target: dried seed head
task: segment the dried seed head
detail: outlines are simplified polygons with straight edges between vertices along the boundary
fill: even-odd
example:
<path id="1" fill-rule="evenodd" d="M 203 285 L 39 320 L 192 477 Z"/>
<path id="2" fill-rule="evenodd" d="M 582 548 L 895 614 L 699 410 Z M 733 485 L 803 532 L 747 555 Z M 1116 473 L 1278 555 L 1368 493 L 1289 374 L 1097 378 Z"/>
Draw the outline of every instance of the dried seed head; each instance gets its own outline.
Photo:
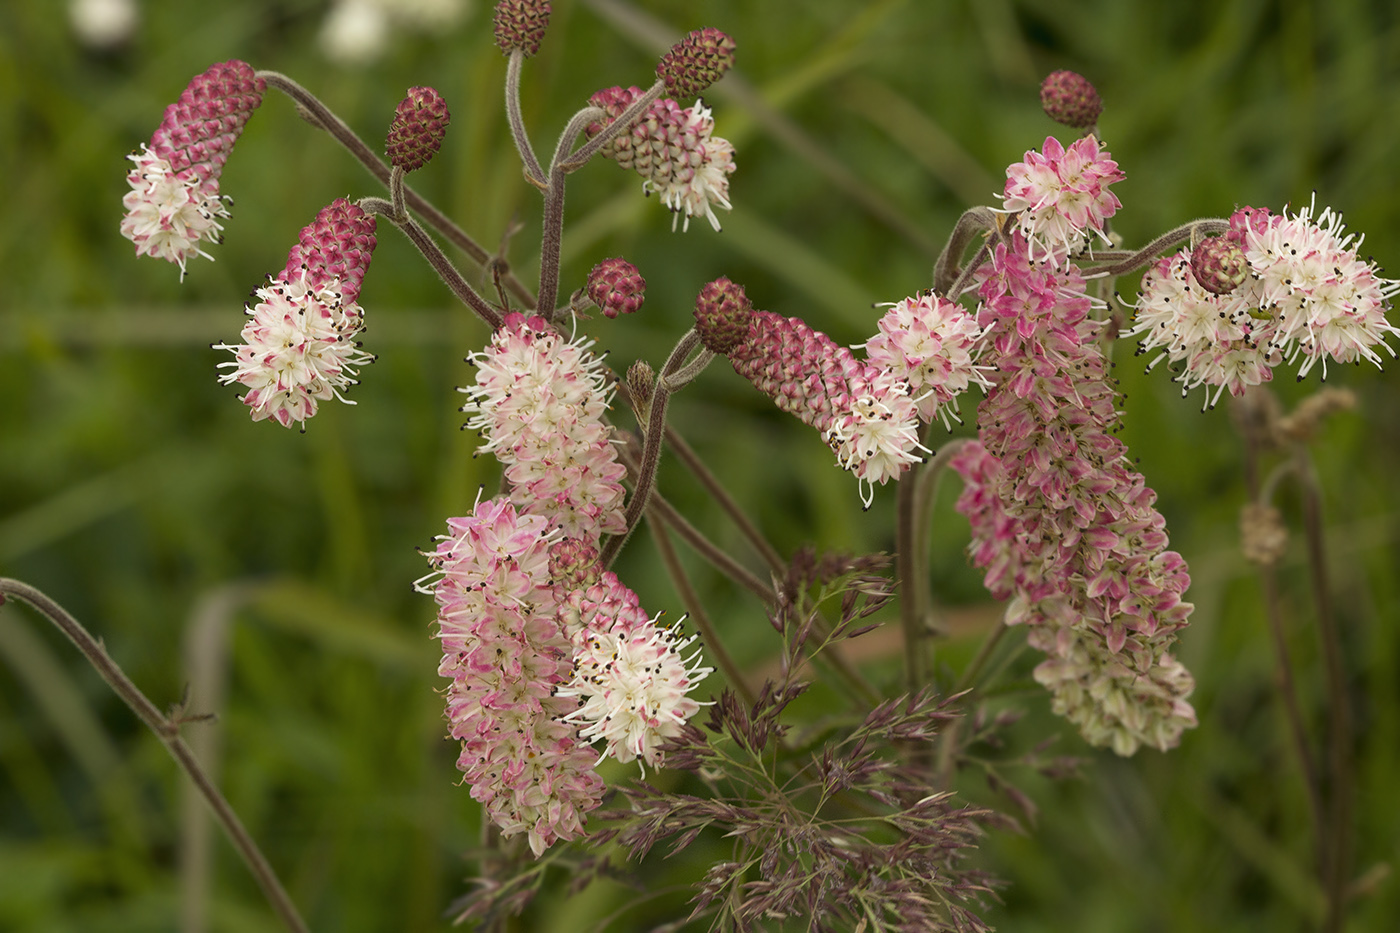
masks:
<path id="1" fill-rule="evenodd" d="M 654 391 L 656 375 L 650 364 L 639 359 L 630 366 L 626 375 L 626 384 L 634 407 L 640 418 L 647 409 Z"/>
<path id="2" fill-rule="evenodd" d="M 1268 566 L 1277 562 L 1285 553 L 1288 543 L 1288 531 L 1278 510 L 1271 506 L 1259 503 L 1248 503 L 1243 507 L 1240 518 L 1241 548 L 1246 559 L 1261 566 Z"/>
<path id="3" fill-rule="evenodd" d="M 398 105 L 387 136 L 386 153 L 391 164 L 408 172 L 418 169 L 427 163 L 439 149 L 450 120 L 450 114 L 443 98 L 432 87 L 412 87 Z"/>
<path id="4" fill-rule="evenodd" d="M 610 318 L 616 318 L 620 312 L 624 314 L 637 311 L 644 301 L 646 281 L 633 265 L 622 258 L 610 258 L 602 261 L 590 271 L 587 281 L 587 295 Z"/>
<path id="5" fill-rule="evenodd" d="M 726 355 L 747 341 L 750 333 L 750 320 L 753 310 L 743 288 L 725 276 L 705 285 L 698 295 L 695 309 L 696 329 L 704 345 L 714 353 Z"/>
<path id="6" fill-rule="evenodd" d="M 1090 81 L 1074 71 L 1061 70 L 1052 73 L 1044 79 L 1041 88 L 1041 102 L 1045 113 L 1057 122 L 1080 129 L 1094 125 L 1103 109 L 1101 98 Z"/>
<path id="7" fill-rule="evenodd" d="M 689 33 L 663 56 L 656 69 L 658 76 L 665 84 L 669 96 L 686 99 L 696 97 L 717 81 L 733 64 L 736 45 L 732 39 L 718 29 L 707 27 Z"/>
<path id="8" fill-rule="evenodd" d="M 1202 287 L 1213 294 L 1222 295 L 1231 293 L 1245 281 L 1249 274 L 1249 266 L 1243 249 L 1229 237 L 1219 236 L 1204 239 L 1196 245 L 1191 256 L 1191 271 Z"/>
<path id="9" fill-rule="evenodd" d="M 507 55 L 518 49 L 528 58 L 536 53 L 543 38 L 551 11 L 550 3 L 539 0 L 499 0 L 494 11 L 494 32 L 496 43 Z"/>

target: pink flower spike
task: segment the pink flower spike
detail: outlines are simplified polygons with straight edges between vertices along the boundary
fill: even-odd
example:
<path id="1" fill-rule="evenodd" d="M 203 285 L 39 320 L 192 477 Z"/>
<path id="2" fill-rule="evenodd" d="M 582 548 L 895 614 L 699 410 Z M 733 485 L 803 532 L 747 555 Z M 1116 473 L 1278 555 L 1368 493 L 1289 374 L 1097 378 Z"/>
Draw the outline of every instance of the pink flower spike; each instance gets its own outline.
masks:
<path id="1" fill-rule="evenodd" d="M 950 428 L 949 405 L 974 382 L 986 389 L 988 381 L 976 361 L 981 352 L 981 330 L 974 316 L 957 304 L 932 294 L 924 294 L 903 300 L 891 306 L 879 322 L 879 334 L 865 344 L 868 363 L 887 370 L 907 382 L 921 420 L 928 422 L 941 415 L 945 427 Z"/>
<path id="2" fill-rule="evenodd" d="M 291 249 L 285 269 L 257 291 L 238 345 L 220 344 L 213 348 L 233 352 L 236 359 L 218 365 L 231 371 L 219 377 L 222 384 L 240 383 L 250 389 L 241 399 L 249 408 L 254 422 L 269 418 L 286 427 L 304 422 L 317 412 L 317 401 L 333 398 L 353 404 L 340 393 L 357 382 L 358 368 L 373 361 L 374 357 L 362 351 L 356 339 L 364 325 L 364 313 L 356 300 L 375 245 L 375 218 L 344 199 L 338 199 L 319 213 L 315 221 L 302 230 L 299 242 Z"/>
<path id="3" fill-rule="evenodd" d="M 121 224 L 122 235 L 134 242 L 137 255 L 148 255 L 179 264 L 183 278 L 187 261 L 198 254 L 210 258 L 199 246 L 200 242 L 218 242 L 222 227 L 218 220 L 229 216 L 218 191 L 221 170 L 251 113 L 260 105 L 266 82 L 247 64 L 236 60 L 215 65 L 191 81 L 177 101 L 166 108 L 161 124 L 143 149 L 127 157 L 136 165 L 126 176 L 131 189 L 122 200 L 127 213 Z"/>
<path id="4" fill-rule="evenodd" d="M 1008 167 L 1002 211 L 1016 215 L 1016 227 L 1032 246 L 1058 263 L 1087 244 L 1091 235 L 1096 234 L 1105 240 L 1104 223 L 1122 204 L 1108 188 L 1125 177 L 1107 151 L 1100 152 L 1098 140 L 1092 135 L 1077 139 L 1067 150 L 1053 137 L 1046 137 L 1042 153 L 1027 150 L 1024 160 Z"/>

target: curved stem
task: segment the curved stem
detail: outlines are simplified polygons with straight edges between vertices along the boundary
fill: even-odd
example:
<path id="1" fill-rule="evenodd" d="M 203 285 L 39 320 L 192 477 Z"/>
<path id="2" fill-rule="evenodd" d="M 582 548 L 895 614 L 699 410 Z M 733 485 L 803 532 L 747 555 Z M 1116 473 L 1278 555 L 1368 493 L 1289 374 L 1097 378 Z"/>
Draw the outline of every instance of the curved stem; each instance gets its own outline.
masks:
<path id="1" fill-rule="evenodd" d="M 505 81 L 505 105 L 512 136 L 524 166 L 527 179 L 542 189 L 546 184 L 545 175 L 530 143 L 521 113 L 519 93 L 522 67 L 525 56 L 523 50 L 516 48 L 510 53 Z"/>
<path id="2" fill-rule="evenodd" d="M 554 166 L 567 174 L 577 170 L 587 163 L 605 144 L 623 132 L 628 131 L 637 120 L 664 92 L 664 83 L 659 79 L 620 114 L 617 119 L 603 127 L 598 134 L 593 137 L 566 159 L 556 161 Z"/>
<path id="3" fill-rule="evenodd" d="M 363 198 L 358 203 L 360 207 L 368 212 L 384 216 L 398 227 L 418 249 L 455 296 L 475 312 L 494 330 L 500 327 L 503 319 L 498 311 L 476 292 L 422 227 L 409 216 L 396 214 L 392 203 L 379 198 Z"/>
<path id="4" fill-rule="evenodd" d="M 666 529 L 664 519 L 660 519 L 654 509 L 649 509 L 648 515 L 656 517 L 651 529 L 658 552 L 689 616 L 699 631 L 703 642 L 729 682 L 740 695 L 748 706 L 753 706 L 756 698 L 742 671 L 728 653 L 712 624 L 679 560 Z"/>
<path id="5" fill-rule="evenodd" d="M 950 301 L 956 301 L 970 285 L 973 277 L 980 266 L 988 260 L 991 254 L 991 243 L 984 243 L 951 286 L 946 296 Z"/>
<path id="6" fill-rule="evenodd" d="M 636 526 L 646 508 L 648 498 L 654 485 L 664 438 L 666 412 L 671 392 L 667 379 L 680 370 L 685 359 L 696 349 L 703 345 L 693 328 L 684 335 L 673 350 L 657 379 L 649 406 L 647 423 L 643 440 L 643 456 L 639 466 L 633 492 L 625 514 L 625 532 L 609 539 L 600 550 L 599 563 L 605 568 L 609 567 Z"/>
<path id="7" fill-rule="evenodd" d="M 1162 234 L 1143 247 L 1120 258 L 1122 251 L 1107 251 L 1087 260 L 1086 272 L 1104 274 L 1114 277 L 1128 274 L 1145 265 L 1160 253 L 1206 234 L 1222 234 L 1229 230 L 1229 221 L 1217 218 L 1201 218 L 1179 226 Z"/>
<path id="8" fill-rule="evenodd" d="M 274 871 L 229 804 L 207 775 L 189 747 L 180 736 L 180 718 L 173 719 L 160 712 L 109 656 L 100 642 L 58 604 L 40 591 L 22 582 L 0 577 L 0 602 L 7 593 L 27 603 L 61 630 L 84 655 L 104 680 L 161 741 L 209 805 L 283 924 L 294 933 L 305 933 L 308 929 Z"/>
<path id="9" fill-rule="evenodd" d="M 949 290 L 960 277 L 959 262 L 967 247 L 977 235 L 998 228 L 996 214 L 990 207 L 980 206 L 969 209 L 962 214 L 934 266 L 933 281 L 934 290 L 939 294 L 950 298 L 954 297 Z"/>
<path id="10" fill-rule="evenodd" d="M 327 132 L 352 154 L 386 188 L 391 183 L 391 168 L 336 115 L 304 87 L 292 79 L 278 72 L 264 70 L 256 72 L 268 85 L 284 93 L 298 105 L 299 110 L 309 123 Z M 493 256 L 438 208 L 410 188 L 404 187 L 405 204 L 423 218 L 426 223 L 484 269 L 490 262 Z M 504 278 L 505 286 L 528 307 L 535 307 L 535 298 L 528 288 L 509 272 Z"/>

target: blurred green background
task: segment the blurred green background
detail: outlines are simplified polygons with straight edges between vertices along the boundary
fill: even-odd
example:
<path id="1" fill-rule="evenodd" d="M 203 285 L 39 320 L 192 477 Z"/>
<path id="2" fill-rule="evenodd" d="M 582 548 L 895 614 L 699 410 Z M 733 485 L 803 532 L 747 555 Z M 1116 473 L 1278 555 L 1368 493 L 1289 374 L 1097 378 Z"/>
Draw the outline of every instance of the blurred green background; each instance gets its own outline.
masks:
<path id="1" fill-rule="evenodd" d="M 191 76 L 230 57 L 291 74 L 376 145 L 405 88 L 430 83 L 446 97 L 455 118 L 439 158 L 412 180 L 491 249 L 518 218 L 509 256 L 526 282 L 535 274 L 539 198 L 521 179 L 500 108 L 505 62 L 490 40 L 490 6 L 477 0 L 452 21 L 411 22 L 442 3 L 395 3 L 400 18 L 361 37 L 381 54 L 366 60 L 324 40 L 331 11 L 320 1 L 144 2 L 128 39 L 106 49 L 78 41 L 64 3 L 12 0 L 0 7 L 0 177 L 10 178 L 0 237 L 0 572 L 44 588 L 83 620 L 159 706 L 177 702 L 187 684 L 220 710 L 220 725 L 187 730 L 221 745 L 220 781 L 315 930 L 441 930 L 448 902 L 466 890 L 480 821 L 442 736 L 431 601 L 410 589 L 427 565 L 417 553 L 497 475 L 458 427 L 465 356 L 487 337 L 387 225 L 362 295 L 374 363 L 346 406 L 328 403 L 303 433 L 250 422 L 233 389 L 215 384 L 216 343 L 237 338 L 245 295 L 282 262 L 300 227 L 334 197 L 381 194 L 358 166 L 274 94 L 254 116 L 222 179 L 235 204 L 224 242 L 188 271 L 134 256 L 118 232 L 127 153 L 146 139 Z M 738 156 L 723 232 L 680 232 L 634 177 L 601 160 L 571 180 L 563 289 L 578 288 L 595 261 L 622 253 L 649 279 L 647 305 L 635 319 L 586 323 L 618 373 L 638 357 L 658 364 L 683 330 L 698 287 L 722 273 L 746 284 L 757 306 L 803 318 L 847 344 L 870 337 L 881 303 L 926 287 L 940 242 L 965 206 L 993 202 L 1005 166 L 1057 128 L 1038 111 L 1037 82 L 1057 67 L 1085 72 L 1107 101 L 1100 129 L 1126 174 L 1116 228 L 1131 245 L 1195 216 L 1225 216 L 1237 205 L 1331 204 L 1382 265 L 1400 274 L 1400 25 L 1393 2 L 967 0 L 963 2 L 557 0 L 548 38 L 524 74 L 524 111 L 541 150 L 595 88 L 646 83 L 663 45 L 691 27 L 718 25 L 739 42 L 738 70 L 706 97 Z M 1087 748 L 1032 689 L 1012 749 L 1059 732 L 1058 751 L 1089 756 L 1082 781 L 1025 781 L 1042 814 L 1028 834 L 988 837 L 979 860 L 1010 883 L 986 919 L 1005 931 L 1309 930 L 1319 917 L 1305 797 L 1284 729 L 1257 583 L 1236 544 L 1243 459 L 1226 405 L 1208 415 L 1119 347 L 1128 441 L 1193 572 L 1196 612 L 1178 651 L 1197 677 L 1200 724 L 1175 752 L 1122 759 Z M 171 760 L 66 644 L 25 609 L 0 609 L 0 930 L 177 930 L 183 875 L 200 876 L 182 849 L 181 781 Z M 1400 416 L 1394 372 L 1335 368 L 1331 382 L 1359 393 L 1359 408 L 1329 422 L 1314 450 L 1326 495 L 1331 567 L 1357 723 L 1356 898 L 1349 930 L 1395 930 L 1400 887 L 1385 869 L 1400 857 L 1400 612 L 1396 601 Z M 718 364 L 674 402 L 673 419 L 787 554 L 799 545 L 888 550 L 894 490 L 882 489 L 869 512 L 819 440 Z M 930 572 L 956 633 L 940 655 L 956 670 L 998 615 L 962 554 L 967 534 L 948 483 L 940 499 Z M 234 854 L 218 839 L 202 908 L 212 931 L 268 930 L 274 920 Z M 778 651 L 760 605 L 685 555 L 733 651 L 757 669 Z M 1316 737 L 1323 726 L 1321 666 L 1298 538 L 1282 567 L 1302 704 Z M 624 889 L 603 885 L 575 900 L 546 896 L 519 930 L 587 930 L 626 901 Z M 687 475 L 667 463 L 660 489 L 714 538 L 760 566 Z M 642 533 L 617 567 L 651 610 L 681 608 Z M 877 632 L 866 650 L 871 677 L 897 683 L 897 643 Z M 626 931 L 676 916 L 678 902 L 624 914 L 609 928 Z M 678 862 L 655 869 L 658 883 L 693 880 L 701 869 Z M 1317 376 L 1275 387 L 1289 405 L 1317 389 Z M 1024 682 L 1034 657 L 1016 659 L 1009 683 Z M 964 788 L 978 800 L 997 800 L 969 773 Z M 1296 500 L 1286 483 L 1281 504 L 1296 530 Z"/>

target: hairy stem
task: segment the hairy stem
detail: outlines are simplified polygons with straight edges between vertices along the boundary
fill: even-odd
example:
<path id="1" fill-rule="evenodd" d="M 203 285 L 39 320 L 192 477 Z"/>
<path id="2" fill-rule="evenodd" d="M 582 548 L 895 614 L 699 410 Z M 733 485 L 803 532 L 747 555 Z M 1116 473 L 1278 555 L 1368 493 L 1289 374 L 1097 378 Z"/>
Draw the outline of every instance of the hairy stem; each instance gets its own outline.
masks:
<path id="1" fill-rule="evenodd" d="M 379 198 L 363 198 L 358 203 L 363 210 L 385 217 L 402 231 L 424 257 L 455 296 L 475 312 L 494 330 L 501 326 L 502 317 L 494 307 L 475 291 L 423 228 L 407 215 L 396 213 L 392 203 Z"/>
<path id="2" fill-rule="evenodd" d="M 675 551 L 666 528 L 666 522 L 652 508 L 647 513 L 655 518 L 651 525 L 652 535 L 659 554 L 690 618 L 694 622 L 709 653 L 714 659 L 728 681 L 740 695 L 747 705 L 752 706 L 756 698 L 742 671 L 728 653 L 704 609 Z"/>
<path id="3" fill-rule="evenodd" d="M 1096 256 L 1085 257 L 1085 274 L 1104 274 L 1115 277 L 1128 274 L 1144 266 L 1161 253 L 1208 234 L 1222 234 L 1229 230 L 1229 220 L 1215 218 L 1201 218 L 1179 226 L 1162 234 L 1140 249 L 1130 252 L 1116 251 L 1106 251 Z"/>
<path id="4" fill-rule="evenodd" d="M 161 741 L 207 803 L 284 925 L 295 933 L 305 933 L 308 929 L 271 866 L 222 794 L 209 778 L 180 734 L 181 721 L 179 715 L 172 719 L 159 711 L 125 674 L 96 639 L 62 607 L 40 591 L 22 582 L 0 577 L 0 602 L 7 593 L 27 603 L 61 630 L 84 655 L 104 680 Z"/>
<path id="5" fill-rule="evenodd" d="M 996 213 L 990 207 L 980 206 L 969 209 L 962 214 L 934 266 L 933 285 L 935 292 L 946 297 L 955 298 L 950 290 L 960 277 L 959 262 L 967 247 L 977 235 L 998 229 Z"/>
<path id="6" fill-rule="evenodd" d="M 664 91 L 664 84 L 659 78 L 652 86 L 622 112 L 617 119 L 603 127 L 600 131 L 566 159 L 560 159 L 557 155 L 554 167 L 566 173 L 571 173 L 581 168 L 607 143 L 623 132 L 627 131 L 656 100 L 660 98 Z"/>
<path id="7" fill-rule="evenodd" d="M 542 225 L 541 244 L 541 262 L 539 282 L 535 307 L 538 313 L 552 321 L 558 292 L 559 269 L 562 245 L 565 191 L 565 173 L 557 168 L 550 168 L 549 182 L 544 192 L 545 205 Z"/>
<path id="8" fill-rule="evenodd" d="M 268 85 L 284 93 L 295 102 L 304 118 L 314 126 L 327 132 L 344 147 L 383 185 L 390 186 L 391 168 L 336 115 L 304 87 L 289 77 L 278 72 L 264 70 L 256 72 L 257 77 L 264 79 Z M 406 205 L 423 218 L 426 223 L 484 269 L 492 261 L 492 255 L 438 208 L 405 185 L 404 198 Z M 535 307 L 535 298 L 528 288 L 512 274 L 507 273 L 504 279 L 505 286 L 528 307 Z"/>
<path id="9" fill-rule="evenodd" d="M 519 93 L 522 68 L 525 56 L 523 50 L 517 48 L 511 51 L 508 62 L 505 86 L 505 103 L 508 120 L 515 144 L 523 164 L 527 180 L 542 188 L 546 185 L 545 175 L 531 145 L 521 114 Z"/>

